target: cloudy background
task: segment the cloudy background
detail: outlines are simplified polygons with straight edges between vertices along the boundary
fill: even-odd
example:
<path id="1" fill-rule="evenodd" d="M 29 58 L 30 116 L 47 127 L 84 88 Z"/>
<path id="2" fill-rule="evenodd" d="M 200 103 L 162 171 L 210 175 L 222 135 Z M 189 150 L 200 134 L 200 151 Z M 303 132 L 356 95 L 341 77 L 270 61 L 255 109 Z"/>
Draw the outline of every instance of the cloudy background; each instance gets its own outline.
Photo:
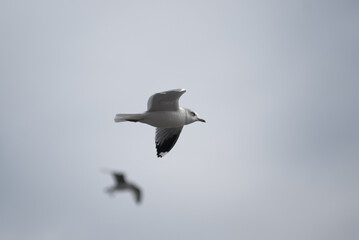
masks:
<path id="1" fill-rule="evenodd" d="M 129 1 L 115 0 L 36 1 L 1 0 L 0 8 L 0 240 L 105 239 L 240 239 L 248 240 L 279 239 L 359 239 L 359 125 L 359 2 L 354 0 L 338 1 Z M 147 99 L 154 93 L 175 88 L 186 88 L 179 104 L 196 111 L 207 123 L 195 123 L 185 127 L 175 147 L 162 159 L 156 159 L 153 128 L 143 124 L 126 123 L 114 124 L 115 113 L 141 112 L 146 109 Z M 111 199 L 103 190 L 112 183 L 111 176 L 101 172 L 102 168 L 125 171 L 128 179 L 140 185 L 144 191 L 143 204 L 136 205 L 130 193 L 120 193 Z"/>

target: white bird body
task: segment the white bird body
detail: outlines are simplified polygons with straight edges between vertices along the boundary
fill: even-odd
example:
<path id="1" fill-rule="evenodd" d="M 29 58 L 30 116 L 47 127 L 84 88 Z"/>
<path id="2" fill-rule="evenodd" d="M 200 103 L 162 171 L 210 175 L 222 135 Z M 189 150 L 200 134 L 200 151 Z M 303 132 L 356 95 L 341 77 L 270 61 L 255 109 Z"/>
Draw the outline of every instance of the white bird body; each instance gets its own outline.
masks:
<path id="1" fill-rule="evenodd" d="M 127 121 L 136 121 L 150 125 L 154 127 L 165 128 L 167 128 L 180 127 L 185 125 L 191 123 L 187 118 L 186 110 L 184 108 L 180 107 L 177 111 L 157 111 L 151 112 L 153 111 L 146 112 L 139 114 L 117 114 L 115 120 L 116 122 Z"/>
<path id="2" fill-rule="evenodd" d="M 157 128 L 156 131 L 156 139 L 157 157 L 163 157 L 168 152 L 170 151 L 176 142 L 182 130 L 183 126 L 198 121 L 205 122 L 205 120 L 199 118 L 197 114 L 189 109 L 180 107 L 178 102 L 181 95 L 185 93 L 186 89 L 176 89 L 178 90 L 173 90 L 157 93 L 151 96 L 148 101 L 148 109 L 145 113 L 131 114 L 116 114 L 115 118 L 115 122 L 121 122 L 126 121 L 139 122 L 147 124 Z"/>
<path id="3" fill-rule="evenodd" d="M 140 122 L 148 124 L 154 127 L 164 128 L 168 128 L 179 127 L 186 125 L 186 112 L 184 108 L 180 108 L 176 111 L 164 111 L 146 112 L 145 115 L 144 119 Z"/>

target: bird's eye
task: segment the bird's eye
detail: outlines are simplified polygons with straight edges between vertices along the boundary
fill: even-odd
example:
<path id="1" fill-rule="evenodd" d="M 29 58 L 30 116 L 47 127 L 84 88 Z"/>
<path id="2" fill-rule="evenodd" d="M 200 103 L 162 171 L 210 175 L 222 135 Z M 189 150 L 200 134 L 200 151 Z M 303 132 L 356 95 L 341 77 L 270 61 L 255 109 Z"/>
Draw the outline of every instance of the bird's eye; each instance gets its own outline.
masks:
<path id="1" fill-rule="evenodd" d="M 189 113 L 193 116 L 197 116 L 196 115 L 194 112 L 191 112 Z"/>

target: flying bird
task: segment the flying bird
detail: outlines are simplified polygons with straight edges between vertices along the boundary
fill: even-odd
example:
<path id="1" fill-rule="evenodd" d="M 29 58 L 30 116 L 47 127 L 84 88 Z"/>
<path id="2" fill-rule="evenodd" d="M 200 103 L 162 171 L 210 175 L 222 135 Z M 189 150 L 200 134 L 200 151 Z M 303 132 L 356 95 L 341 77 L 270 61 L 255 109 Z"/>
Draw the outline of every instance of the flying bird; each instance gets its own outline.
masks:
<path id="1" fill-rule="evenodd" d="M 116 191 L 129 190 L 134 194 L 136 202 L 139 203 L 141 202 L 141 195 L 142 197 L 141 191 L 139 187 L 132 183 L 127 182 L 123 173 L 115 172 L 111 172 L 112 175 L 115 181 L 115 185 L 112 186 L 107 188 L 106 191 L 111 195 Z"/>
<path id="2" fill-rule="evenodd" d="M 115 122 L 122 122 L 127 121 L 144 123 L 156 127 L 156 132 L 155 141 L 157 153 L 157 157 L 162 157 L 171 150 L 177 141 L 184 125 L 190 124 L 197 121 L 206 122 L 205 120 L 201 118 L 193 111 L 189 109 L 180 107 L 179 104 L 179 98 L 187 91 L 184 89 L 175 89 L 154 94 L 149 99 L 147 105 L 147 111 L 143 113 L 133 114 L 116 114 L 115 118 Z"/>

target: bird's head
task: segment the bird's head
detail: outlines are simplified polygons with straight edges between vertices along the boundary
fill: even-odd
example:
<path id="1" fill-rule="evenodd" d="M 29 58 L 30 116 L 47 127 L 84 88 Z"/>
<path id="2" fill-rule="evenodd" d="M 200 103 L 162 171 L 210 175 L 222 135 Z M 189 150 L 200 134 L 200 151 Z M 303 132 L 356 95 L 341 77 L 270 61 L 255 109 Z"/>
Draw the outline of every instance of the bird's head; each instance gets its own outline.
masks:
<path id="1" fill-rule="evenodd" d="M 186 124 L 188 124 L 192 123 L 196 121 L 206 122 L 205 120 L 201 118 L 193 111 L 189 109 L 185 109 L 186 113 Z"/>

